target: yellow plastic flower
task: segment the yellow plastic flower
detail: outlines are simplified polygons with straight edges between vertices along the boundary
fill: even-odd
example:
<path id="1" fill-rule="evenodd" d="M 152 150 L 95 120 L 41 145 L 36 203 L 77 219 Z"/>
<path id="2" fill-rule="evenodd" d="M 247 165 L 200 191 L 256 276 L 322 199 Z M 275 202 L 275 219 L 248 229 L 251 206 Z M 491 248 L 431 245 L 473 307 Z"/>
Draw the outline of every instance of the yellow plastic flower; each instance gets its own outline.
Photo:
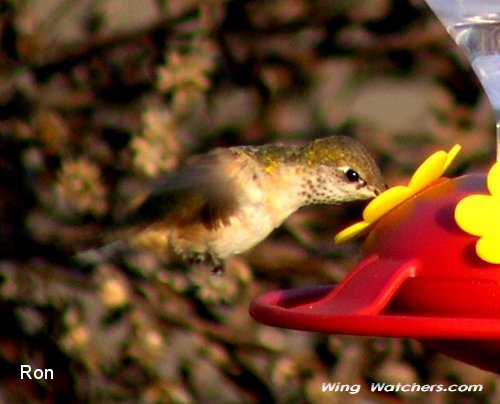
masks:
<path id="1" fill-rule="evenodd" d="M 491 195 L 477 194 L 467 196 L 458 203 L 455 209 L 455 220 L 461 229 L 470 234 L 480 237 L 476 244 L 476 252 L 479 257 L 485 261 L 495 264 L 500 264 L 500 163 L 495 163 L 489 171 L 487 178 L 487 187 Z"/>
<path id="2" fill-rule="evenodd" d="M 439 151 L 433 154 L 429 157 L 420 165 L 411 178 L 407 186 L 395 186 L 386 190 L 368 204 L 363 211 L 363 220 L 354 224 L 338 233 L 335 237 L 335 243 L 341 243 L 350 239 L 363 234 L 377 221 L 391 210 L 422 190 L 440 177 L 449 166 L 461 149 L 461 145 L 455 145 L 449 152 Z"/>

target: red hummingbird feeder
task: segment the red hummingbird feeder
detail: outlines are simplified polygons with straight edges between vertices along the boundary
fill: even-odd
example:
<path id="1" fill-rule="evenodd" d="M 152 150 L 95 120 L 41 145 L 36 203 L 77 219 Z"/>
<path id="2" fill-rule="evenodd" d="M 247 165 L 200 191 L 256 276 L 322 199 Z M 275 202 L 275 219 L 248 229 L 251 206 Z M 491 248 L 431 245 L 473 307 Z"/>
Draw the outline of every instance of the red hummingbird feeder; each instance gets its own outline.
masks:
<path id="1" fill-rule="evenodd" d="M 268 325 L 313 332 L 416 339 L 447 355 L 489 371 L 500 373 L 500 228 L 494 225 L 500 218 L 500 197 L 493 192 L 500 187 L 500 166 L 494 166 L 486 180 L 485 174 L 467 175 L 452 179 L 438 178 L 451 161 L 447 160 L 437 178 L 431 178 L 431 184 L 418 183 L 429 173 L 424 170 L 414 176 L 407 187 L 397 187 L 405 196 L 396 200 L 385 212 L 373 215 L 369 207 L 378 203 L 374 201 L 365 208 L 364 216 L 366 221 L 353 226 L 354 230 L 371 227 L 363 246 L 359 263 L 343 282 L 337 285 L 273 291 L 256 298 L 251 304 L 250 313 L 258 321 Z M 478 239 L 478 232 L 471 234 L 464 230 L 468 222 L 477 223 L 477 216 L 486 228 L 493 223 L 493 230 Z M 493 206 L 494 211 L 490 212 L 480 203 L 485 202 Z M 407 192 L 414 182 L 414 192 Z"/>

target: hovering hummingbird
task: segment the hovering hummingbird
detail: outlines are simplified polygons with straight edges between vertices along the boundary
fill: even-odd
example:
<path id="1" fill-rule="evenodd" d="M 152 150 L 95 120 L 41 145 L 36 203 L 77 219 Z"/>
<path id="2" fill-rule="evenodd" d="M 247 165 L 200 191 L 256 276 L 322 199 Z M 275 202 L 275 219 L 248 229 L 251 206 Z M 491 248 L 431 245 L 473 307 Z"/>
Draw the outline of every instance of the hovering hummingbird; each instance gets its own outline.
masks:
<path id="1" fill-rule="evenodd" d="M 343 136 L 333 136 L 313 141 L 303 147 L 280 144 L 218 148 L 206 154 L 192 158 L 187 164 L 163 180 L 138 207 L 119 222 L 117 235 L 129 245 L 165 254 L 172 252 L 191 263 L 204 263 L 210 266 L 214 273 L 222 272 L 224 260 L 228 257 L 248 250 L 263 240 L 290 215 L 303 206 L 314 204 L 333 204 L 373 198 L 386 188 L 378 167 L 365 148 L 356 140 Z"/>

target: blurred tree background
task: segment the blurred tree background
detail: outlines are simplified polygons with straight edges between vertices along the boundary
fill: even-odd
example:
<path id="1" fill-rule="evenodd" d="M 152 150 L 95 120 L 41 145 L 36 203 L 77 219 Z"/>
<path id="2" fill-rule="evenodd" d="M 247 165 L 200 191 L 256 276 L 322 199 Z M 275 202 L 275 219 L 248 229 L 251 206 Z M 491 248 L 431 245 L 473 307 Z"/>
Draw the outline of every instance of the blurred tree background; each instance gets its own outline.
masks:
<path id="1" fill-rule="evenodd" d="M 429 402 L 500 402 L 500 383 L 498 377 L 450 359 L 408 340 L 323 335 L 271 328 L 257 323 L 247 313 L 251 299 L 268 290 L 339 282 L 355 264 L 360 242 L 334 246 L 333 234 L 359 217 L 362 204 L 343 207 L 318 206 L 301 210 L 250 253 L 230 260 L 224 278 L 193 270 L 169 269 L 159 258 L 140 251 L 127 251 L 123 256 L 88 265 L 74 260 L 74 254 L 89 247 L 89 240 L 144 195 L 154 177 L 171 172 L 189 156 L 215 147 L 314 138 L 339 132 L 359 138 L 375 155 L 390 186 L 404 181 L 431 152 L 461 143 L 464 148 L 451 174 L 488 168 L 494 156 L 494 122 L 491 108 L 465 60 L 422 0 L 5 0 L 0 3 L 0 218 L 0 319 L 0 402 L 140 402 L 209 403 L 256 402 L 307 403 L 360 401 L 373 403 L 425 400 Z M 396 383 L 483 383 L 483 393 L 415 393 L 374 395 L 365 386 L 358 395 L 321 393 L 322 382 L 359 383 L 366 386 L 373 381 Z M 20 380 L 20 364 L 54 369 L 55 381 Z"/>

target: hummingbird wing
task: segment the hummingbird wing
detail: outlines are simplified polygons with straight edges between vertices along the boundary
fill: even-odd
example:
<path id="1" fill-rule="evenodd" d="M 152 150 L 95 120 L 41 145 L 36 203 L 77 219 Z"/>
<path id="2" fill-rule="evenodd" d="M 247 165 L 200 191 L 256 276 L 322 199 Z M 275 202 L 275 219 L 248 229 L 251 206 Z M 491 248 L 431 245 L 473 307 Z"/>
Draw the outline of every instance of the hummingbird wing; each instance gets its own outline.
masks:
<path id="1" fill-rule="evenodd" d="M 196 223 L 201 223 L 209 230 L 214 230 L 228 224 L 230 217 L 236 213 L 238 206 L 237 192 L 234 181 L 228 173 L 224 171 L 228 151 L 224 149 L 217 149 L 209 153 L 192 159 L 186 166 L 159 182 L 157 186 L 142 203 L 137 209 L 120 222 L 120 225 L 147 226 L 157 224 L 161 226 L 175 225 L 184 226 Z"/>

